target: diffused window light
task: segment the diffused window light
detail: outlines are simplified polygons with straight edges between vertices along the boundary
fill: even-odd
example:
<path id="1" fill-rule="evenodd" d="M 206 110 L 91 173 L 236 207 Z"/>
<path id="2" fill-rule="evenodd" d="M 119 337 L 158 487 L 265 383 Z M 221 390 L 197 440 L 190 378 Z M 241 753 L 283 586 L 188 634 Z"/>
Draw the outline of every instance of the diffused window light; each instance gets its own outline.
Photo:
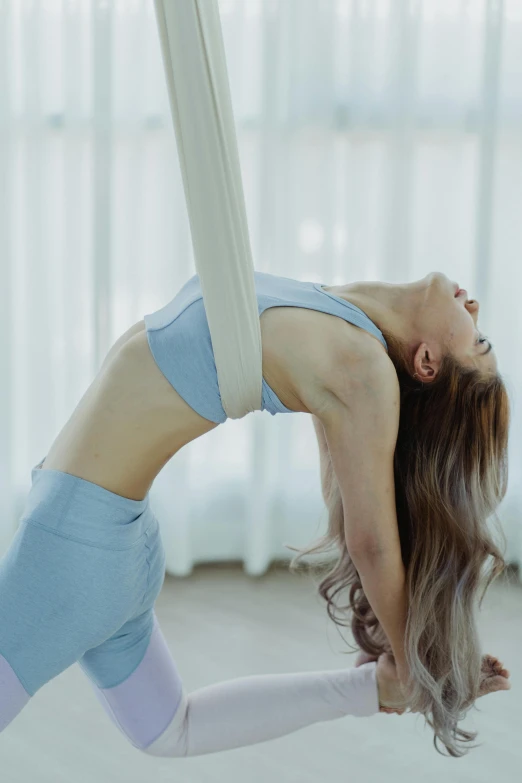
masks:
<path id="1" fill-rule="evenodd" d="M 465 1 L 459 5 L 455 5 L 455 0 L 423 0 L 419 9 L 419 14 L 424 21 L 428 22 L 432 22 L 446 18 L 454 18 L 458 16 L 470 19 L 478 13 L 479 18 L 482 18 L 482 10 L 483 6 L 482 2 L 477 2 L 477 0 L 470 0 L 466 6 Z"/>
<path id="2" fill-rule="evenodd" d="M 474 22 L 483 22 L 485 19 L 485 2 L 476 2 L 476 0 L 468 0 L 468 2 L 464 5 L 463 10 L 463 15 L 466 20 L 470 20 Z"/>
<path id="3" fill-rule="evenodd" d="M 346 249 L 347 243 L 347 233 L 345 227 L 338 223 L 334 225 L 333 236 L 333 244 L 334 248 L 337 253 L 342 253 Z"/>
<path id="4" fill-rule="evenodd" d="M 245 14 L 246 18 L 253 18 L 261 16 L 261 0 L 248 0 L 245 5 Z"/>
<path id="5" fill-rule="evenodd" d="M 381 20 L 387 20 L 390 16 L 391 13 L 390 0 L 376 0 L 374 18 Z"/>
<path id="6" fill-rule="evenodd" d="M 435 10 L 432 5 L 426 2 L 421 5 L 421 19 L 426 22 L 432 22 L 435 17 Z"/>
<path id="7" fill-rule="evenodd" d="M 114 7 L 117 13 L 127 16 L 130 14 L 134 14 L 138 13 L 139 9 L 139 0 L 116 0 L 116 3 Z M 110 1 L 114 3 L 114 0 Z"/>
<path id="8" fill-rule="evenodd" d="M 236 4 L 234 0 L 219 0 L 219 9 L 221 14 L 224 15 L 231 13 L 234 9 Z"/>
<path id="9" fill-rule="evenodd" d="M 351 16 L 352 6 L 350 0 L 337 0 L 336 13 L 338 17 L 344 18 L 348 18 Z"/>
<path id="10" fill-rule="evenodd" d="M 455 0 L 439 0 L 438 8 L 440 15 L 448 18 L 452 18 L 461 15 L 461 6 L 453 1 Z"/>
<path id="11" fill-rule="evenodd" d="M 279 0 L 263 0 L 265 13 L 272 17 L 277 16 L 280 9 L 279 4 Z"/>
<path id="12" fill-rule="evenodd" d="M 507 20 L 511 22 L 522 22 L 522 5 L 520 0 L 505 0 L 504 12 Z"/>
<path id="13" fill-rule="evenodd" d="M 300 224 L 299 231 L 298 243 L 301 250 L 306 253 L 313 253 L 318 251 L 323 246 L 324 240 L 324 232 L 323 228 L 319 222 L 314 220 L 306 220 Z"/>
<path id="14" fill-rule="evenodd" d="M 371 16 L 372 8 L 370 4 L 369 0 L 361 0 L 360 7 L 360 15 L 363 19 Z"/>

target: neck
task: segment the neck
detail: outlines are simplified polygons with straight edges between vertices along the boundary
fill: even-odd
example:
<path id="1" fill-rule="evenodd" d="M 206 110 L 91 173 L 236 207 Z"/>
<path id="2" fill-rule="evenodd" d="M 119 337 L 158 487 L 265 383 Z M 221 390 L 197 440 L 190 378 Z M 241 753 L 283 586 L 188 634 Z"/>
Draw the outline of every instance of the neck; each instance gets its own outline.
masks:
<path id="1" fill-rule="evenodd" d="M 378 281 L 374 282 L 362 281 L 338 287 L 338 294 L 365 312 L 381 331 L 387 331 L 409 345 L 413 345 L 412 337 L 415 333 L 415 314 L 424 303 L 424 291 L 415 287 L 411 284 L 391 284 Z"/>

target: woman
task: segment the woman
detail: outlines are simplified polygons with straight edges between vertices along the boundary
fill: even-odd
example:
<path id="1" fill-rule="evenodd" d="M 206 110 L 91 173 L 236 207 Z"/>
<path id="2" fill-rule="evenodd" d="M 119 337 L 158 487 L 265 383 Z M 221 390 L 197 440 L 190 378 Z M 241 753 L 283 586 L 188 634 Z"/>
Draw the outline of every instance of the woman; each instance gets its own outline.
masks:
<path id="1" fill-rule="evenodd" d="M 319 438 L 324 494 L 330 509 L 330 539 L 340 546 L 340 560 L 321 586 L 331 612 L 330 588 L 357 580 L 351 556 L 361 569 L 377 554 L 377 532 L 362 534 L 344 513 L 345 532 L 339 528 L 342 488 L 349 486 L 343 474 L 336 485 L 327 448 L 342 471 L 344 458 L 338 436 L 365 419 L 370 434 L 377 411 L 368 409 L 369 398 L 391 414 L 391 432 L 399 421 L 389 369 L 405 384 L 397 351 L 403 340 L 412 353 L 412 370 L 427 385 L 442 373 L 445 384 L 456 381 L 445 363 L 447 350 L 462 369 L 464 386 L 480 375 L 490 395 L 482 410 L 466 410 L 452 385 L 455 415 L 476 415 L 466 431 L 483 440 L 487 489 L 469 498 L 470 532 L 460 540 L 454 531 L 447 554 L 456 558 L 447 574 L 448 586 L 436 592 L 418 572 L 420 545 L 440 542 L 426 514 L 427 504 L 411 485 L 406 459 L 400 451 L 394 466 L 410 495 L 398 498 L 399 534 L 413 573 L 409 585 L 433 597 L 438 616 L 428 627 L 437 635 L 437 657 L 433 657 L 417 623 L 407 629 L 404 662 L 419 679 L 407 704 L 393 655 L 402 655 L 401 643 L 390 644 L 378 622 L 379 584 L 366 584 L 374 599 L 374 616 L 358 584 L 356 638 L 363 652 L 354 669 L 248 677 L 186 693 L 153 610 L 164 579 L 165 559 L 157 521 L 149 505 L 149 490 L 158 472 L 180 448 L 225 422 L 198 276 L 191 278 L 170 304 L 131 327 L 110 350 L 101 369 L 45 457 L 32 471 L 32 486 L 18 530 L 0 568 L 0 730 L 14 718 L 39 688 L 77 660 L 109 715 L 135 747 L 155 756 L 197 755 L 260 742 L 322 720 L 423 706 L 450 702 L 460 708 L 467 699 L 509 686 L 508 673 L 496 659 L 485 658 L 478 673 L 468 606 L 479 564 L 488 552 L 501 560 L 483 525 L 481 500 L 494 507 L 504 490 L 494 482 L 505 447 L 507 417 L 504 387 L 498 377 L 495 357 L 476 333 L 478 304 L 461 295 L 443 274 L 433 274 L 408 286 L 362 282 L 340 287 L 327 287 L 256 272 L 263 350 L 263 408 L 271 413 L 300 411 L 312 414 Z M 456 616 L 469 622 L 455 639 L 441 637 L 452 628 L 440 597 L 447 600 L 454 589 L 463 605 Z M 457 701 L 451 689 L 437 696 L 438 681 L 425 681 L 432 674 L 454 688 L 459 677 Z M 460 668 L 452 675 L 443 668 L 443 653 L 451 653 Z M 472 451 L 461 468 L 462 478 L 473 475 L 476 457 Z M 364 439 L 357 443 L 359 462 L 374 458 Z M 419 470 L 438 468 L 429 452 L 419 460 Z M 433 502 L 432 473 L 419 484 Z M 444 506 L 441 535 L 448 538 L 449 512 Z M 469 661 L 463 662 L 454 647 L 464 641 Z M 412 598 L 412 610 L 425 621 L 425 612 Z M 360 491 L 352 486 L 354 504 L 361 508 Z M 438 488 L 442 503 L 449 500 L 446 486 Z M 388 621 L 390 640 L 399 636 Z M 464 575 L 455 585 L 453 569 Z M 459 496 L 450 499 L 460 513 Z M 436 574 L 432 562 L 427 564 L 430 577 Z M 353 453 L 354 444 L 346 443 L 346 454 Z M 443 715 L 435 729 L 445 728 Z"/>

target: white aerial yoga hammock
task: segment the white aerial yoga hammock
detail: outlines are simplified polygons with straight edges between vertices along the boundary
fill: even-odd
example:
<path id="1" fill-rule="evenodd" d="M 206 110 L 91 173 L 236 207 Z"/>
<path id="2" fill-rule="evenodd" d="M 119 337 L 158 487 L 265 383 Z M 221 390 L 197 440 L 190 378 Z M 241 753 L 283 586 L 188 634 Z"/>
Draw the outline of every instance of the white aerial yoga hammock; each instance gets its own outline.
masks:
<path id="1" fill-rule="evenodd" d="M 217 0 L 155 0 L 155 5 L 168 90 L 189 217 L 196 269 L 199 276 L 213 349 L 222 404 L 228 418 L 241 418 L 249 412 L 262 409 L 262 357 L 261 334 L 247 221 L 224 46 Z"/>

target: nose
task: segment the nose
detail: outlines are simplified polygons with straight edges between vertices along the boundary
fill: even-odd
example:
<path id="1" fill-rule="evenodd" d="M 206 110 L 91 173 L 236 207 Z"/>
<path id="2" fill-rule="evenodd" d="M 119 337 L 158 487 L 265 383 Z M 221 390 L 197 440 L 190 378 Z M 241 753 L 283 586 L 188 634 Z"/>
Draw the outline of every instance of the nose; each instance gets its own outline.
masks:
<path id="1" fill-rule="evenodd" d="M 480 307 L 478 301 L 472 299 L 466 301 L 465 305 L 468 310 L 474 319 L 475 325 L 477 324 L 479 308 Z"/>

